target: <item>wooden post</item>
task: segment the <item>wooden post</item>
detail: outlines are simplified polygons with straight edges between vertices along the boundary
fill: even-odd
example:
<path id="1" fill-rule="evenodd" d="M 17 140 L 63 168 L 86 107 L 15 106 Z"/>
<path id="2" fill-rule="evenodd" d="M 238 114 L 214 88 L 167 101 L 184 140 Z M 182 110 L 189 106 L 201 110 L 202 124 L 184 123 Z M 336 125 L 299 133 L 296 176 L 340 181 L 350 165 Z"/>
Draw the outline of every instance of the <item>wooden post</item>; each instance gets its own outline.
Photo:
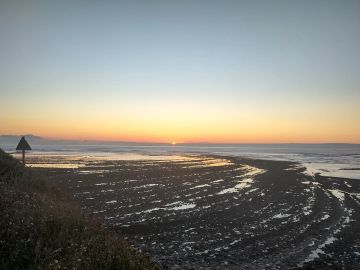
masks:
<path id="1" fill-rule="evenodd" d="M 22 156 L 23 166 L 25 166 L 25 150 L 22 150 Z"/>

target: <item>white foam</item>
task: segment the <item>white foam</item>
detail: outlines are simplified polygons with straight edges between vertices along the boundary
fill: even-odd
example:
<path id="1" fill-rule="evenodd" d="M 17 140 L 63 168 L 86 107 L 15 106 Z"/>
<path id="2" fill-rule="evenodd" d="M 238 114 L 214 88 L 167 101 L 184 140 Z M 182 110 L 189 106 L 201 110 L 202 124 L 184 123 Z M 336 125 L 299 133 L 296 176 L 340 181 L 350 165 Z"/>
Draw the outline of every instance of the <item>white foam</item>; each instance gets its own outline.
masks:
<path id="1" fill-rule="evenodd" d="M 143 185 L 134 187 L 136 189 L 145 188 L 150 187 L 157 186 L 160 184 L 147 184 Z"/>
<path id="2" fill-rule="evenodd" d="M 256 191 L 260 189 L 258 188 L 254 188 L 250 190 L 245 193 L 246 194 L 248 194 Z"/>
<path id="3" fill-rule="evenodd" d="M 325 242 L 319 246 L 318 247 L 317 249 L 312 251 L 312 252 L 304 262 L 309 262 L 314 260 L 319 257 L 319 254 L 325 254 L 323 250 L 322 250 L 326 245 L 330 245 L 331 244 L 337 240 L 337 238 L 330 236 L 331 237 L 327 238 Z"/>
<path id="4" fill-rule="evenodd" d="M 286 214 L 280 213 L 278 214 L 273 216 L 273 219 L 280 219 L 285 218 L 291 216 L 290 214 Z"/>
<path id="5" fill-rule="evenodd" d="M 353 164 L 327 163 L 314 162 L 312 163 L 303 163 L 306 169 L 304 173 L 308 175 L 313 176 L 316 174 L 320 174 L 324 176 L 332 177 L 347 178 L 356 179 L 360 179 L 360 172 L 359 174 L 360 169 L 353 169 L 354 165 Z"/>
<path id="6" fill-rule="evenodd" d="M 175 205 L 182 204 L 182 201 L 174 201 L 176 202 L 169 203 L 164 206 L 167 207 Z"/>
<path id="7" fill-rule="evenodd" d="M 210 183 L 217 183 L 222 182 L 225 180 L 223 179 L 217 179 L 219 180 L 215 180 Z"/>
<path id="8" fill-rule="evenodd" d="M 325 214 L 321 219 L 321 220 L 325 220 L 329 218 L 330 216 L 331 215 Z"/>
<path id="9" fill-rule="evenodd" d="M 346 181 L 344 181 L 344 183 L 347 187 L 352 188 L 352 186 Z"/>
<path id="10" fill-rule="evenodd" d="M 140 180 L 132 179 L 130 179 L 128 180 L 123 181 L 126 183 L 131 182 L 136 182 Z"/>
<path id="11" fill-rule="evenodd" d="M 203 185 L 199 185 L 189 188 L 191 189 L 195 189 L 205 187 L 210 187 L 210 185 L 208 184 L 201 184 Z"/>
<path id="12" fill-rule="evenodd" d="M 109 170 L 82 170 L 78 171 L 78 174 L 99 174 L 109 172 Z"/>
<path id="13" fill-rule="evenodd" d="M 237 184 L 234 187 L 225 189 L 217 193 L 219 195 L 230 193 L 233 193 L 238 192 L 243 189 L 251 187 L 251 183 L 253 183 L 253 179 L 249 178 L 248 178 L 241 181 Z"/>
<path id="14" fill-rule="evenodd" d="M 164 208 L 154 207 L 156 208 L 152 208 L 141 212 L 142 213 L 150 213 L 154 211 L 162 210 Z"/>
<path id="15" fill-rule="evenodd" d="M 345 200 L 345 196 L 343 192 L 342 192 L 337 189 L 330 189 L 327 191 L 332 192 L 330 193 L 341 201 L 344 201 Z"/>
<path id="16" fill-rule="evenodd" d="M 247 172 L 242 176 L 248 177 L 249 176 L 253 176 L 265 173 L 266 171 L 267 170 L 262 169 L 247 165 L 243 165 L 243 169 Z"/>
<path id="17" fill-rule="evenodd" d="M 117 200 L 114 200 L 105 202 L 107 204 L 112 204 L 117 203 Z"/>
<path id="18" fill-rule="evenodd" d="M 196 207 L 196 204 L 192 203 L 183 203 L 179 205 L 172 208 L 166 209 L 169 210 L 176 210 L 174 211 L 181 210 L 190 209 Z"/>
<path id="19" fill-rule="evenodd" d="M 172 203 L 167 204 L 163 207 L 156 207 L 141 211 L 137 212 L 130 213 L 123 216 L 124 217 L 135 215 L 139 215 L 149 213 L 156 211 L 164 210 L 165 211 L 173 211 L 184 210 L 194 208 L 196 207 L 196 204 L 192 203 L 188 203 L 181 201 L 177 201 Z"/>

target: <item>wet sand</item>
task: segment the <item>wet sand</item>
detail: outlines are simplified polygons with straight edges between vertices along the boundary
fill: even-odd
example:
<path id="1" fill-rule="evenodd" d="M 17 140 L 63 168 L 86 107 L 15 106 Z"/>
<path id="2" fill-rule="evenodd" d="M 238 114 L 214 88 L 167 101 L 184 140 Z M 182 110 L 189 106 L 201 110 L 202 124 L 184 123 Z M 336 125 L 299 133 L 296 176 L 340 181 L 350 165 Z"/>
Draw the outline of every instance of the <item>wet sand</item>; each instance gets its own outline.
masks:
<path id="1" fill-rule="evenodd" d="M 204 156 L 192 156 L 121 160 L 113 159 L 94 159 L 87 157 L 58 157 L 30 157 L 29 162 L 40 167 L 45 164 L 46 168 L 36 168 L 73 195 L 85 210 L 102 220 L 106 226 L 118 231 L 144 253 L 165 264 L 172 269 L 360 269 L 360 181 L 356 180 L 305 175 L 303 168 L 298 164 L 290 162 L 256 160 L 228 157 Z"/>

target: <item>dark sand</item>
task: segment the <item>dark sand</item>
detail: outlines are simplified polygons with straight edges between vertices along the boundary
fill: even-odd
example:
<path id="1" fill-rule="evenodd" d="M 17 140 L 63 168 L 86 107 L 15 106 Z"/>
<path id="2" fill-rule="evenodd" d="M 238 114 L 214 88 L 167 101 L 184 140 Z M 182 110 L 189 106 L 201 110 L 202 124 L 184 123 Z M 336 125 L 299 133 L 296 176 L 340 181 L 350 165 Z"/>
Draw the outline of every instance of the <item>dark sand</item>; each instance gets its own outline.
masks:
<path id="1" fill-rule="evenodd" d="M 164 263 L 171 269 L 287 269 L 291 268 L 312 269 L 360 269 L 360 180 L 308 176 L 303 173 L 304 169 L 297 164 L 288 162 L 268 161 L 233 158 L 203 156 L 193 160 L 138 160 L 132 161 L 110 160 L 101 161 L 82 158 L 70 161 L 57 158 L 45 161 L 52 163 L 77 163 L 85 167 L 77 168 L 37 168 L 55 182 L 70 192 L 86 211 L 102 219 L 106 226 L 111 227 L 127 237 L 129 241 L 143 252 Z M 33 158 L 29 162 L 40 163 L 45 159 Z"/>

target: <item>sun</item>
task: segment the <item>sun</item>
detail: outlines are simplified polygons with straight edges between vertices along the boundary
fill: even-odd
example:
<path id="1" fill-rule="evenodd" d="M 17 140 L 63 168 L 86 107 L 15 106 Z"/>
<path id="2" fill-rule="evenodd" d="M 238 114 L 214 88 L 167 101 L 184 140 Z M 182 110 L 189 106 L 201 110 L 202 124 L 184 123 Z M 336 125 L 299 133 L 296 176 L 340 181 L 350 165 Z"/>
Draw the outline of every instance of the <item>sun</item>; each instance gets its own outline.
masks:
<path id="1" fill-rule="evenodd" d="M 178 144 L 175 142 L 170 143 L 173 145 L 174 145 Z"/>

